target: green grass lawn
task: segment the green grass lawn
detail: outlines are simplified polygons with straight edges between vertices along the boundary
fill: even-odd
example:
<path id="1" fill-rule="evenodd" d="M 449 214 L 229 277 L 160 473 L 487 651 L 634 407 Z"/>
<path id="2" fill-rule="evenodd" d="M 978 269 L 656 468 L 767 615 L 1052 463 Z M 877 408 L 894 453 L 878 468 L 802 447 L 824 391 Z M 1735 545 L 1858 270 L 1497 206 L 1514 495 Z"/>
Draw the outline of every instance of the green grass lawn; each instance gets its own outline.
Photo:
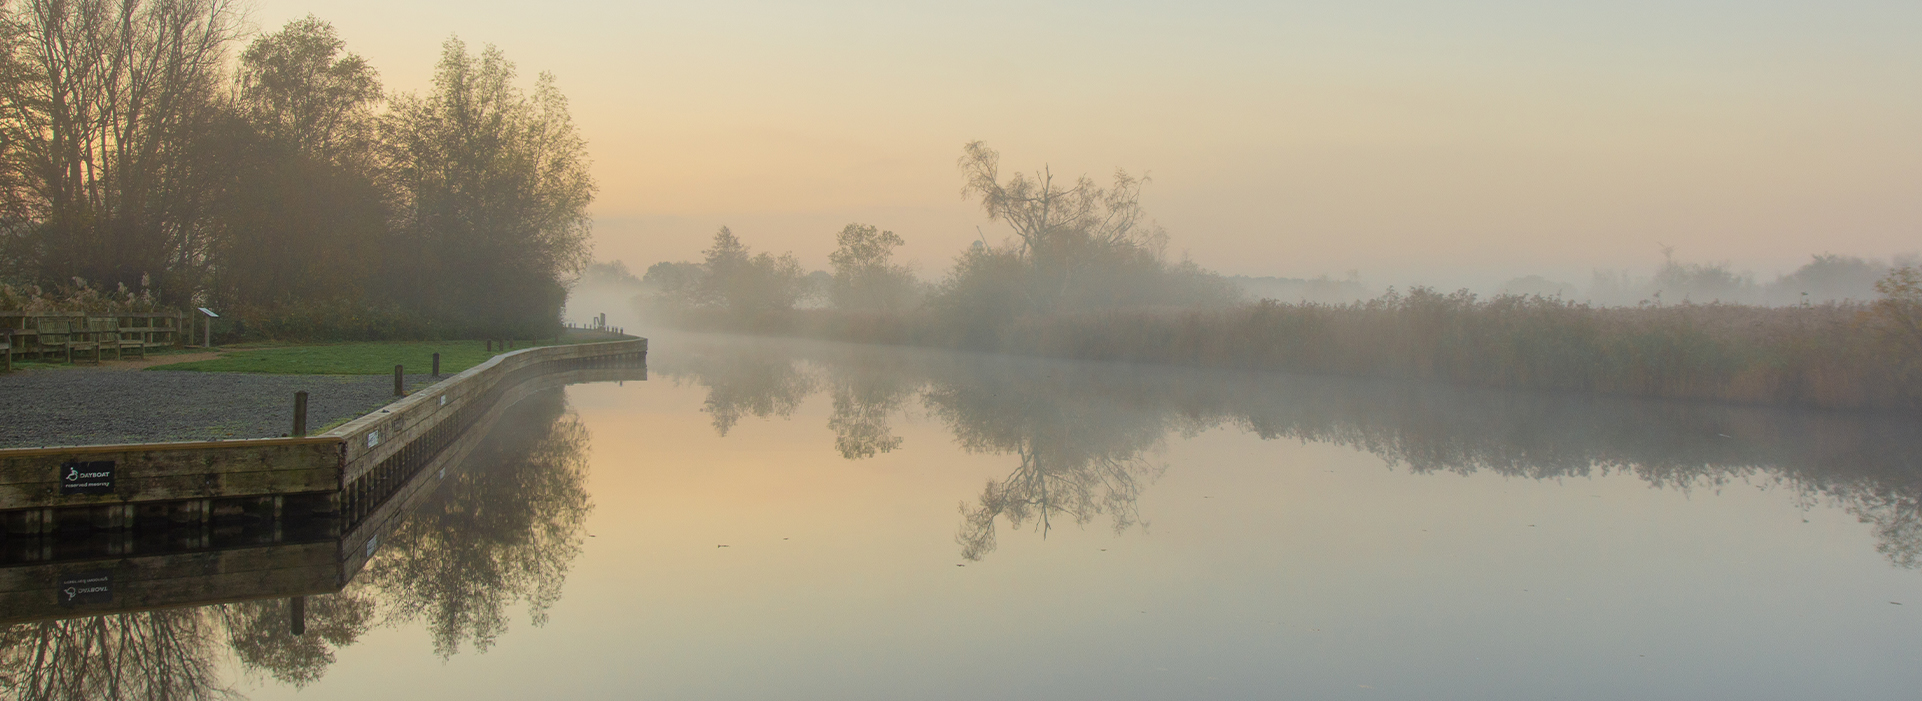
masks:
<path id="1" fill-rule="evenodd" d="M 217 359 L 155 366 L 146 369 L 152 371 L 231 372 L 272 374 L 380 375 L 392 373 L 395 365 L 404 365 L 407 373 L 428 373 L 432 366 L 432 354 L 440 353 L 442 375 L 452 375 L 485 361 L 497 354 L 486 351 L 484 341 L 447 341 L 443 342 L 372 342 L 237 350 Z M 514 349 L 530 347 L 523 340 Z M 555 345 L 551 340 L 534 345 Z"/>

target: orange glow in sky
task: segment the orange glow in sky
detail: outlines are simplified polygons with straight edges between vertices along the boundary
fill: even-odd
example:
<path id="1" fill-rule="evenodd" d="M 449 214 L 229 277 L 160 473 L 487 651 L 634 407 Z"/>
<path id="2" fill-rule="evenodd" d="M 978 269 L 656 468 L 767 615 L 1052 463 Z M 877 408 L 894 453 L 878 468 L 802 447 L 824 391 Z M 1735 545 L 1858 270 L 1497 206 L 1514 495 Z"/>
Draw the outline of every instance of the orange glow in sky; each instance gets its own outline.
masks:
<path id="1" fill-rule="evenodd" d="M 955 160 L 965 142 L 981 138 L 1004 153 L 1004 166 L 1104 176 L 1118 166 L 1153 176 L 1144 204 L 1173 235 L 1172 251 L 1229 274 L 1303 276 L 1359 270 L 1371 281 L 1446 284 L 1537 273 L 1583 282 L 1592 268 L 1652 268 L 1666 243 L 1683 259 L 1727 262 L 1767 279 L 1823 252 L 1882 257 L 1922 249 L 1922 42 L 1922 5 L 1911 1 L 1532 3 L 1492 0 L 1452 3 L 1376 0 L 1353 3 L 817 3 L 411 2 L 260 0 L 250 20 L 266 31 L 310 12 L 330 21 L 396 92 L 424 89 L 443 38 L 500 46 L 527 78 L 554 71 L 589 142 L 601 191 L 594 208 L 598 257 L 642 268 L 654 261 L 696 259 L 715 229 L 726 224 L 756 248 L 795 251 L 810 267 L 824 267 L 835 230 L 855 220 L 900 232 L 924 276 L 938 275 L 953 254 L 983 233 L 992 243 L 1006 234 L 960 197 Z"/>

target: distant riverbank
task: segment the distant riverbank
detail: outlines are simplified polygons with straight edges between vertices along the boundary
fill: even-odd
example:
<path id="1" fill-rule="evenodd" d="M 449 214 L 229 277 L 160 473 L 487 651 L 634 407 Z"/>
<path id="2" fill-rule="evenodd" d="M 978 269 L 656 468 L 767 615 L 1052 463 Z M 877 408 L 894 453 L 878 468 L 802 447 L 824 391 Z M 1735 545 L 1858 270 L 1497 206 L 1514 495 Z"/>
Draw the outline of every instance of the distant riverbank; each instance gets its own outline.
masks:
<path id="1" fill-rule="evenodd" d="M 1510 296 L 1481 300 L 1467 293 L 1444 294 L 1418 289 L 1352 305 L 1284 304 L 1270 300 L 1216 309 L 1137 309 L 1032 315 L 1009 319 L 975 319 L 938 312 L 867 314 L 805 309 L 757 327 L 769 332 L 855 342 L 942 347 L 1070 359 L 1132 362 L 1443 382 L 1467 386 L 1838 409 L 1912 409 L 1922 405 L 1922 343 L 1902 326 L 1901 309 L 1885 302 L 1785 307 L 1697 304 L 1602 307 L 1550 298 Z"/>

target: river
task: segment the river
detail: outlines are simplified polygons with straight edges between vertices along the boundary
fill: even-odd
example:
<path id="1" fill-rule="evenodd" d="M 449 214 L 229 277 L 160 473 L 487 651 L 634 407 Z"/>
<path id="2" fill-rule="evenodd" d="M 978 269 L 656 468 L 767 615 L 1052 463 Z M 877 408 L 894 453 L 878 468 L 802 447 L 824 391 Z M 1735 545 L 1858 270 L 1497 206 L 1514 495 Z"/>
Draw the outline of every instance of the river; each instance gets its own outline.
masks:
<path id="1" fill-rule="evenodd" d="M 704 336 L 654 338 L 647 381 L 566 386 L 531 396 L 508 412 L 469 459 L 423 499 L 340 592 L 305 598 L 305 635 L 287 633 L 288 600 L 270 599 L 9 626 L 0 658 L 17 698 L 58 697 L 106 680 L 185 698 L 226 688 L 253 699 L 1273 699 L 1702 699 L 1911 698 L 1922 682 L 1922 440 L 1909 417 L 1473 391 L 1441 387 Z"/>

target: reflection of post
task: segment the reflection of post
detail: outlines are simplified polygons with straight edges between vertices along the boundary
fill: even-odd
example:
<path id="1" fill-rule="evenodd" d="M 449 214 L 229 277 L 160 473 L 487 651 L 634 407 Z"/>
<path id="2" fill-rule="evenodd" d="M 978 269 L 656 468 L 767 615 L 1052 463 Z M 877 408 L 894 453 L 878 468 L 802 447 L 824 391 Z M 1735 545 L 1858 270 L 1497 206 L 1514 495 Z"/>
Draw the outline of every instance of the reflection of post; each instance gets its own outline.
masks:
<path id="1" fill-rule="evenodd" d="M 304 635 L 305 631 L 304 615 L 305 611 L 305 596 L 297 596 L 289 598 L 290 620 L 290 633 L 296 637 Z"/>

